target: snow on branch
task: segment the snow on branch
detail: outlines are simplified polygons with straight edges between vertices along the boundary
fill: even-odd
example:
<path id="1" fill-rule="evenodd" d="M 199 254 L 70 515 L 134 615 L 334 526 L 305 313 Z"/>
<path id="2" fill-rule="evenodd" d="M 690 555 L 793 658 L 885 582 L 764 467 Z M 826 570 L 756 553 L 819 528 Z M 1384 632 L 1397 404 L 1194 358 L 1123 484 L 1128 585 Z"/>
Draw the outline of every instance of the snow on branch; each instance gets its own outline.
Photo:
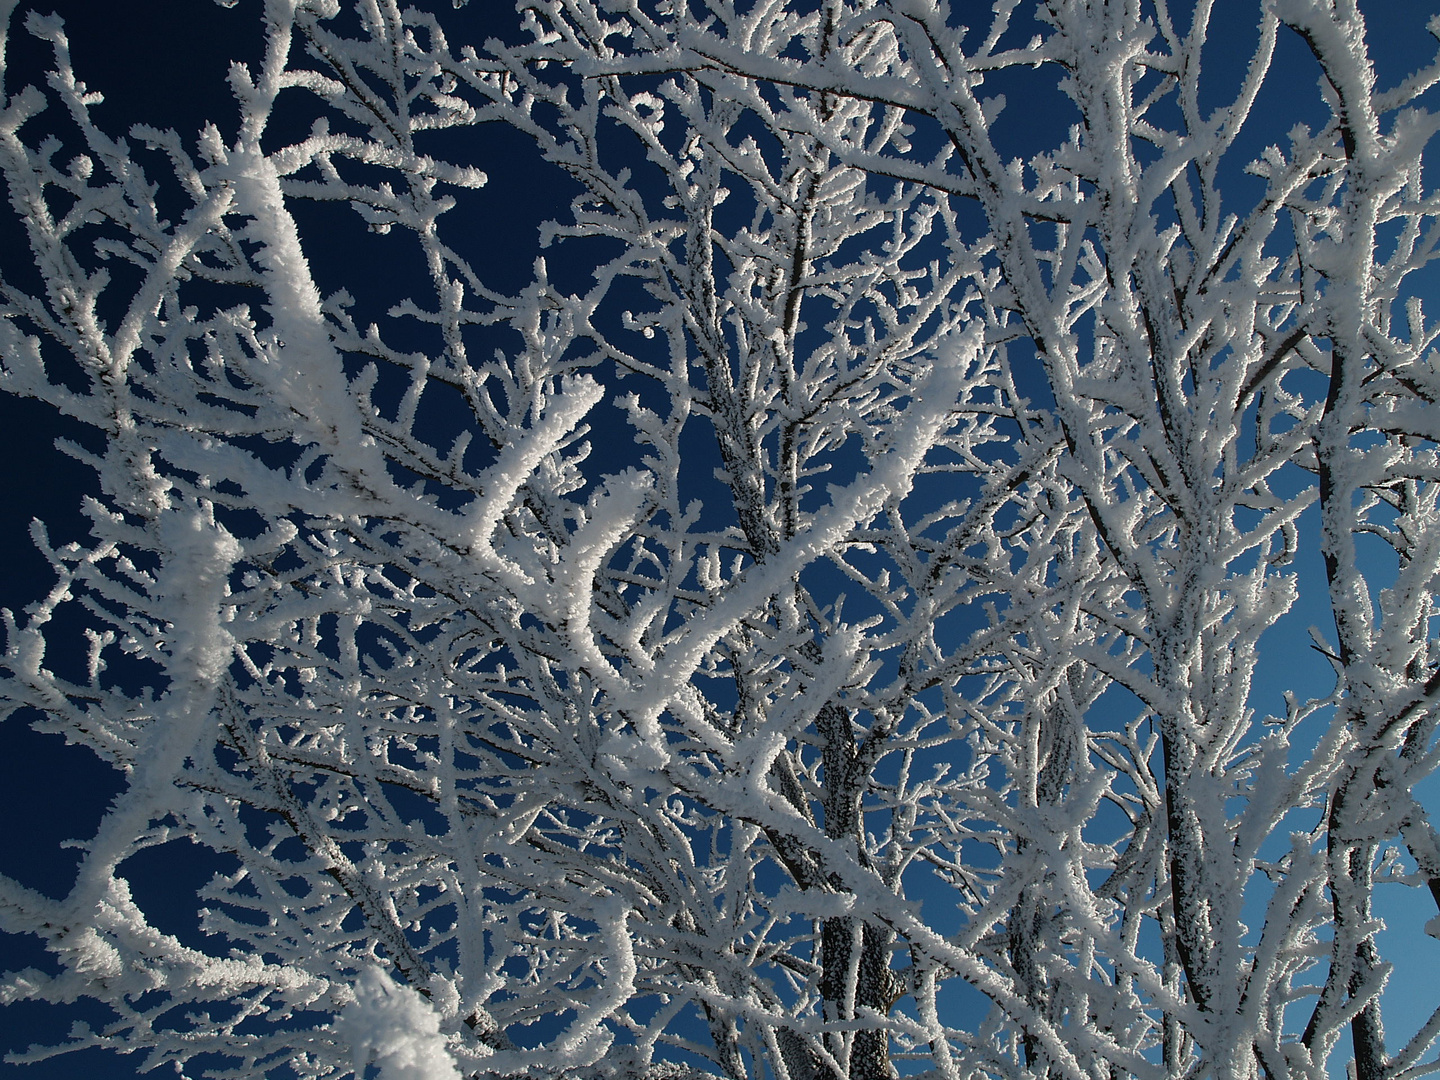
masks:
<path id="1" fill-rule="evenodd" d="M 43 941 L 53 966 L 6 975 L 0 1000 L 99 1009 L 108 1019 L 13 1061 L 102 1046 L 197 1077 L 638 1080 L 1324 1079 L 1348 1059 L 1358 1080 L 1409 1080 L 1432 1071 L 1440 1020 L 1400 1032 L 1386 992 L 1409 957 L 1385 955 L 1381 899 L 1440 900 L 1440 851 L 1419 786 L 1439 765 L 1440 373 L 1423 281 L 1440 249 L 1440 202 L 1424 177 L 1439 59 L 1388 87 L 1373 62 L 1383 48 L 1353 0 L 1257 2 L 1229 77 L 1211 60 L 1240 40 L 1204 4 L 999 1 L 986 16 L 935 0 L 530 3 L 451 13 L 379 0 L 265 3 L 258 66 L 233 65 L 201 131 L 108 130 L 68 51 L 72 28 L 0 1 L 11 65 L 0 74 L 0 171 L 27 250 L 0 253 L 0 387 L 54 407 L 78 433 L 63 448 L 93 471 L 81 541 L 31 531 L 55 578 L 4 612 L 4 713 L 94 752 L 123 778 L 62 898 L 0 876 L 0 928 Z M 182 841 L 214 870 L 183 933 L 144 903 L 144 860 Z M 20 48 L 50 58 L 45 88 L 18 85 Z M 1291 640 L 1314 641 L 1314 670 L 1286 659 Z"/>

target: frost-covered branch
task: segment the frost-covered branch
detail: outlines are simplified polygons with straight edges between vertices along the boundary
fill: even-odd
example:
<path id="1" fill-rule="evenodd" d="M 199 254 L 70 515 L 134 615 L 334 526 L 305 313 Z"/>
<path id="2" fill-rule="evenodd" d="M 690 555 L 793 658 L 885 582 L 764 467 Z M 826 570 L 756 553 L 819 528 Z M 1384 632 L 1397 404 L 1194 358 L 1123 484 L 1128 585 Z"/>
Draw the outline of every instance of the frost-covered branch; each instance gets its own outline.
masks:
<path id="1" fill-rule="evenodd" d="M 1258 4 L 1252 56 L 1235 86 L 1202 74 L 1209 5 L 1000 2 L 973 34 L 935 2 L 528 4 L 506 34 L 455 49 L 439 15 L 386 3 L 267 0 L 263 64 L 230 73 L 235 110 L 198 133 L 101 130 L 57 19 L 25 20 L 54 58 L 48 91 L 4 84 L 0 162 L 41 286 L 0 276 L 0 380 L 84 425 L 97 481 L 86 542 L 55 547 L 36 529 L 57 585 L 6 624 L 4 699 L 126 774 L 63 901 L 0 878 L 0 927 L 44 938 L 62 972 L 11 974 L 3 998 L 104 1002 L 115 1022 L 29 1056 L 100 1044 L 223 1075 L 515 1076 L 872 1080 L 894 1076 L 1320 1078 L 1345 1037 L 1360 1080 L 1418 1076 L 1439 1028 L 1433 1020 L 1387 1056 L 1374 890 L 1388 874 L 1440 895 L 1440 849 L 1414 786 L 1434 769 L 1440 676 L 1431 631 L 1440 562 L 1434 339 L 1413 283 L 1440 241 L 1421 162 L 1438 124 L 1419 103 L 1440 67 L 1379 91 L 1353 2 Z M 568 211 L 546 225 L 532 283 L 510 295 L 449 212 L 486 182 L 488 124 L 519 132 L 577 187 Z M 1262 636 L 1296 606 L 1304 544 L 1324 554 L 1335 686 L 1293 688 L 1283 716 L 1256 715 Z M 128 888 L 128 857 L 183 837 L 229 860 L 202 895 L 209 953 L 157 931 Z M 1310 49 L 1328 122 L 1239 161 L 1287 33 Z M 423 273 L 331 281 L 311 203 L 348 205 L 359 238 L 415 244 Z M 1018 108 L 985 84 L 1028 80 L 1075 116 L 1063 141 L 1011 157 Z M 983 1021 L 955 1009 L 961 981 L 988 1002 Z M 81 651 L 64 643 L 71 612 L 87 622 Z"/>

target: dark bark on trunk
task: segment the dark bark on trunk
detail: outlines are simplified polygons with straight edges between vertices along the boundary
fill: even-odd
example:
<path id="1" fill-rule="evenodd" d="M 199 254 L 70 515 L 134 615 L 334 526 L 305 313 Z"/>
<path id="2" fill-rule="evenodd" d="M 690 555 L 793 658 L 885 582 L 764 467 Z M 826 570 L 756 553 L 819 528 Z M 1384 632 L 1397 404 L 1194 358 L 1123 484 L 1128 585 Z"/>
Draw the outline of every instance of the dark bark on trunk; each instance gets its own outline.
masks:
<path id="1" fill-rule="evenodd" d="M 812 1048 L 806 1040 L 790 1028 L 781 1028 L 776 1034 L 782 1060 L 790 1080 L 843 1080 Z"/>
<path id="2" fill-rule="evenodd" d="M 1043 915 L 1033 887 L 1026 886 L 1007 923 L 1008 939 L 1011 962 L 1027 1000 L 1037 1011 L 1046 1012 L 1050 999 L 1049 987 L 1035 955 L 1034 943 L 1042 931 Z M 1040 1041 L 1026 1028 L 1021 1035 L 1026 1068 L 1034 1072 L 1040 1062 Z"/>
<path id="3" fill-rule="evenodd" d="M 824 920 L 821 938 L 821 977 L 819 989 L 825 1001 L 826 1019 L 854 1019 L 862 1009 L 872 1009 L 885 1016 L 899 996 L 897 975 L 890 969 L 890 948 L 895 936 L 889 929 L 847 916 Z M 817 728 L 823 740 L 825 833 L 835 839 L 853 840 L 861 864 L 867 863 L 862 828 L 861 802 L 868 776 L 855 739 L 849 712 L 836 704 L 826 704 L 817 717 Z M 895 1075 L 889 1056 L 889 1036 L 883 1029 L 855 1033 L 849 1057 L 849 1080 L 888 1080 Z M 831 1041 L 838 1046 L 841 1040 L 838 1034 Z"/>
<path id="4" fill-rule="evenodd" d="M 1346 841 L 1347 828 L 1364 808 L 1352 805 L 1351 783 L 1357 775 L 1353 774 L 1337 792 L 1332 804 L 1327 839 L 1332 870 L 1342 868 L 1330 881 L 1337 944 L 1371 921 L 1371 901 L 1373 889 L 1373 863 L 1377 845 L 1372 841 Z M 1380 1004 L 1376 995 L 1357 1013 L 1350 1024 L 1357 1080 L 1382 1080 L 1385 1074 L 1386 1058 Z M 1336 956 L 1336 964 L 1349 962 L 1350 974 L 1346 989 L 1351 998 L 1368 991 L 1367 986 L 1381 961 L 1372 936 L 1367 935 L 1354 942 L 1352 956 Z"/>
<path id="5" fill-rule="evenodd" d="M 1353 839 L 1364 813 L 1365 794 L 1357 794 L 1356 785 L 1369 786 L 1373 775 L 1356 767 L 1333 795 L 1327 821 L 1327 850 L 1330 869 L 1330 890 L 1335 937 L 1330 972 L 1301 1041 L 1312 1050 L 1328 1013 L 1332 1013 L 1343 999 L 1373 992 L 1373 976 L 1381 961 L 1372 936 L 1361 931 L 1372 918 L 1373 864 L 1377 846 L 1372 839 Z M 1382 1080 L 1386 1073 L 1383 1022 L 1378 995 L 1370 998 L 1349 1023 L 1357 1080 Z"/>
<path id="6" fill-rule="evenodd" d="M 1175 925 L 1174 941 L 1191 997 L 1202 1011 L 1209 1011 L 1212 1004 L 1210 985 L 1213 964 L 1208 892 L 1202 871 L 1205 861 L 1205 840 L 1199 816 L 1183 791 L 1191 752 L 1161 719 L 1171 901 Z"/>

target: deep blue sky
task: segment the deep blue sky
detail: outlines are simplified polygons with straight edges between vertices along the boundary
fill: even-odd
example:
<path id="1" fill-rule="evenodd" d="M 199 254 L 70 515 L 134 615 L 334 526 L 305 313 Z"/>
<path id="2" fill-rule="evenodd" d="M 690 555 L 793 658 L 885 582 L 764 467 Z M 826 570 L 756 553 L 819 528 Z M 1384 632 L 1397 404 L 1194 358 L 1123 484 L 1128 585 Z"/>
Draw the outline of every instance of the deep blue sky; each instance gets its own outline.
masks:
<path id="1" fill-rule="evenodd" d="M 108 98 L 96 115 L 114 132 L 136 121 L 177 129 L 188 138 L 209 118 L 233 133 L 234 111 L 223 81 L 230 60 L 258 61 L 261 46 L 257 0 L 242 0 L 230 10 L 202 0 L 44 0 L 33 7 L 66 18 L 78 75 Z M 63 747 L 58 737 L 36 735 L 17 717 L 0 726 L 0 871 L 58 898 L 68 890 L 77 860 L 60 842 L 88 836 L 121 781 L 87 752 Z M 49 588 L 49 571 L 28 537 L 29 521 L 40 517 L 60 542 L 81 536 L 85 525 L 77 513 L 80 494 L 93 487 L 88 471 L 53 448 L 56 436 L 69 433 L 44 406 L 0 395 L 0 430 L 7 439 L 7 466 L 0 470 L 0 605 L 19 609 Z M 497 287 L 517 287 L 529 274 L 538 222 L 564 210 L 569 182 L 540 165 L 522 141 L 498 131 L 486 133 L 482 164 L 491 182 L 475 199 L 478 253 Z M 1435 1001 L 1432 967 L 1440 960 L 1440 944 L 1424 936 L 1419 928 L 1434 910 L 1404 902 L 1385 909 L 1400 947 L 1383 951 L 1406 960 L 1388 1004 L 1396 1034 L 1406 1034 Z M 135 893 L 163 928 L 179 931 L 194 923 L 195 891 L 217 865 L 199 853 L 172 846 L 136 866 Z M 1365 4 L 1382 87 L 1419 66 L 1435 45 L 1423 31 L 1425 15 L 1440 9 L 1436 3 L 1400 0 Z M 1308 645 L 1303 626 L 1329 618 L 1323 603 L 1312 602 L 1268 638 L 1254 704 L 1261 711 L 1280 709 L 1279 691 L 1303 678 L 1328 679 L 1328 669 Z M 135 1062 L 94 1051 L 24 1068 L 0 1064 L 0 1080 L 57 1080 L 81 1075 L 100 1080 L 135 1076 Z M 0 1009 L 0 1051 L 59 1040 L 77 1014 L 30 1005 Z M 1247 0 L 1222 0 L 1217 6 L 1217 44 L 1205 58 L 1210 70 L 1240 75 L 1247 52 L 1234 46 L 1247 39 L 1256 6 Z M 39 80 L 49 55 L 21 30 L 12 29 L 10 89 Z M 497 24 L 508 17 L 506 0 L 472 0 L 468 10 L 440 15 L 454 18 L 451 42 L 482 39 L 487 31 L 467 33 L 458 27 Z M 0 269 L 23 282 L 27 263 L 22 234 L 7 210 L 0 212 Z M 0 934 L 0 970 L 47 965 L 42 952 L 31 941 Z M 342 248 L 316 259 L 321 283 L 350 257 Z M 1289 35 L 1282 43 L 1282 61 L 1305 71 L 1303 48 Z M 1299 566 L 1309 592 L 1321 583 L 1317 559 Z M 1286 89 L 1269 90 L 1279 117 Z M 1258 144 L 1278 138 L 1294 119 L 1290 117 Z M 1057 115 L 1039 115 L 1039 126 L 1058 123 Z M 1440 792 L 1431 788 L 1430 806 L 1440 808 Z M 1009 110 L 1024 109 L 1024 100 L 1012 97 Z"/>

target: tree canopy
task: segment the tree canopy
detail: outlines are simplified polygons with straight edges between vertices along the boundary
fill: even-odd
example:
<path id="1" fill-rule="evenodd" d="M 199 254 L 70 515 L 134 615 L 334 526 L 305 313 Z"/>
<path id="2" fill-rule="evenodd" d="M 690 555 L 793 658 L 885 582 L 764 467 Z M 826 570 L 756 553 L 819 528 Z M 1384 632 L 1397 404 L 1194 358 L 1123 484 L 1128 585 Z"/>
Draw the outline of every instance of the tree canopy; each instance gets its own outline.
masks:
<path id="1" fill-rule="evenodd" d="M 1440 1012 L 1387 1040 L 1377 889 L 1440 897 L 1440 843 L 1417 790 L 1440 756 L 1440 356 L 1419 283 L 1440 242 L 1440 201 L 1422 177 L 1440 61 L 1381 85 L 1356 0 L 1267 0 L 1214 13 L 1209 0 L 998 0 L 990 10 L 933 0 L 530 0 L 505 18 L 376 0 L 265 0 L 254 58 L 229 70 L 230 111 L 195 131 L 109 126 L 56 17 L 16 16 L 7 49 L 48 51 L 46 87 L 0 82 L 0 172 L 29 249 L 0 256 L 0 386 L 53 407 L 78 434 L 65 450 L 94 471 L 84 539 L 58 544 L 34 526 L 55 584 L 5 621 L 3 708 L 92 751 L 125 777 L 60 899 L 0 875 L 0 929 L 43 939 L 50 965 L 7 975 L 0 1002 L 100 1003 L 107 1018 L 17 1060 L 103 1045 L 192 1076 L 676 1080 L 1321 1079 L 1348 1058 L 1357 1080 L 1407 1080 L 1435 1071 Z M 131 888 L 136 856 L 180 840 L 217 860 L 189 938 L 159 927 Z M 475 207 L 505 169 L 545 170 L 560 198 L 530 250 Z M 1325 678 L 1271 669 L 1284 698 L 1257 694 L 1266 631 L 1308 611 Z"/>

